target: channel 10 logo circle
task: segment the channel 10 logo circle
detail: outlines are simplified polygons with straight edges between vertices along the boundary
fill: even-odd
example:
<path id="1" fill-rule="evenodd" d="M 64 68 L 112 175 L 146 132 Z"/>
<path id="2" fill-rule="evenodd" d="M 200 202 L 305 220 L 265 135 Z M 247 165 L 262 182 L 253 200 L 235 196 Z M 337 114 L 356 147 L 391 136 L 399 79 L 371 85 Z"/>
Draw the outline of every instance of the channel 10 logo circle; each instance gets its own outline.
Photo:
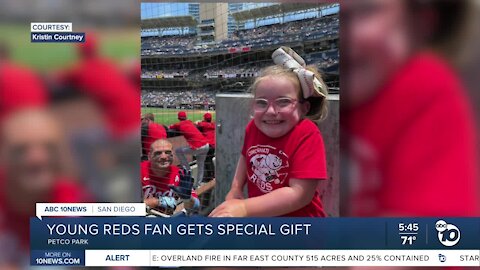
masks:
<path id="1" fill-rule="evenodd" d="M 438 238 L 441 243 L 445 246 L 446 246 L 450 247 L 455 245 L 459 242 L 460 238 L 460 231 L 456 225 L 450 224 L 443 220 L 438 220 L 435 225 L 435 227 L 438 232 Z"/>

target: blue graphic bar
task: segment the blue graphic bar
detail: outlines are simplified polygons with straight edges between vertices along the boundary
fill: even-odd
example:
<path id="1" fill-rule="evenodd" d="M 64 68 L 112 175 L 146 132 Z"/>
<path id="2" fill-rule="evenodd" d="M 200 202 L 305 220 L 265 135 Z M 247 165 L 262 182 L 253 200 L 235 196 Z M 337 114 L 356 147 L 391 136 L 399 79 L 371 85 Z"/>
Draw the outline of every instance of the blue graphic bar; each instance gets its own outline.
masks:
<path id="1" fill-rule="evenodd" d="M 66 250 L 70 251 L 92 249 L 125 249 L 137 250 L 156 249 L 213 249 L 232 250 L 236 249 L 301 250 L 346 250 L 350 249 L 367 250 L 436 250 L 447 249 L 472 250 L 480 249 L 480 218 L 329 218 L 321 219 L 299 218 L 288 219 L 270 218 L 248 218 L 242 219 L 224 218 L 159 218 L 125 217 L 104 218 L 83 217 L 79 218 L 30 218 L 31 250 Z"/>

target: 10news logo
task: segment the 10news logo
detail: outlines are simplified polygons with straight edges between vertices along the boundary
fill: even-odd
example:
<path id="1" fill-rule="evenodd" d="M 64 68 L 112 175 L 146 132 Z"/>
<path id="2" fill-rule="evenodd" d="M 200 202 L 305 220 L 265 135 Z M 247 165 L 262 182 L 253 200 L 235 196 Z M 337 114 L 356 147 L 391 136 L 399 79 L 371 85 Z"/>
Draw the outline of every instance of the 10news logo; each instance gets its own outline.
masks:
<path id="1" fill-rule="evenodd" d="M 453 225 L 455 224 L 450 224 L 443 220 L 438 220 L 435 225 L 435 227 L 438 233 L 437 235 L 440 242 L 441 243 L 445 246 L 450 247 L 455 245 L 459 242 L 461 235 L 460 231 L 457 226 Z"/>

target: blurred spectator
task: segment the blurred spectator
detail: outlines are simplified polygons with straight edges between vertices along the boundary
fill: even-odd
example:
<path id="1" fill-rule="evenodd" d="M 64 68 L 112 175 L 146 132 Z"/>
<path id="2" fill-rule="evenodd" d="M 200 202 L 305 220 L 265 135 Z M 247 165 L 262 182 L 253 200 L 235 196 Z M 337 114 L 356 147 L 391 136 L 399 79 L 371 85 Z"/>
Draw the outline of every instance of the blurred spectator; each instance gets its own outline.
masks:
<path id="1" fill-rule="evenodd" d="M 55 102 L 55 109 L 65 124 L 71 127 L 68 131 L 69 140 L 74 151 L 74 155 L 80 169 L 82 181 L 86 184 L 94 195 L 96 201 L 103 202 L 118 202 L 133 201 L 137 198 L 141 188 L 137 185 L 137 192 L 133 191 L 135 175 L 139 173 L 138 163 L 138 144 L 140 140 L 139 123 L 140 110 L 139 105 L 139 91 L 129 78 L 120 70 L 112 60 L 103 58 L 99 55 L 99 44 L 94 35 L 87 32 L 86 42 L 75 47 L 80 57 L 79 61 L 73 68 L 60 72 L 56 81 L 63 94 L 73 96 L 65 100 L 60 99 Z"/>
<path id="2" fill-rule="evenodd" d="M 91 98 L 97 103 L 99 108 L 104 112 L 105 117 L 108 121 L 108 126 L 112 135 L 117 138 L 128 136 L 138 131 L 138 115 L 140 115 L 139 106 L 139 95 L 136 87 L 116 66 L 111 60 L 100 57 L 98 53 L 98 42 L 94 34 L 87 32 L 86 42 L 80 44 L 77 48 L 80 58 L 80 62 L 72 69 L 63 73 L 60 77 L 60 81 L 64 84 L 72 86 Z"/>
<path id="3" fill-rule="evenodd" d="M 63 131 L 55 118 L 46 111 L 39 109 L 25 109 L 11 114 L 2 121 L 0 132 L 0 260 L 0 266 L 25 263 L 26 258 L 21 256 L 28 252 L 29 242 L 29 220 L 31 216 L 35 216 L 35 210 L 36 202 L 56 202 L 60 203 L 88 201 L 88 197 L 82 186 L 78 185 L 73 179 L 69 155 Z"/>
<path id="4" fill-rule="evenodd" d="M 25 67 L 22 67 L 12 62 L 9 56 L 9 50 L 5 44 L 0 43 L 0 119 L 4 117 L 9 113 L 19 109 L 32 107 L 43 106 L 47 104 L 48 98 L 46 89 L 39 77 L 32 71 Z"/>
<path id="5" fill-rule="evenodd" d="M 182 165 L 183 166 L 190 170 L 190 165 L 186 157 L 187 154 L 190 154 L 196 158 L 197 164 L 197 173 L 196 184 L 198 185 L 202 183 L 204 174 L 204 168 L 206 156 L 209 150 L 209 146 L 207 140 L 204 136 L 196 127 L 191 121 L 187 119 L 187 113 L 181 110 L 178 114 L 178 118 L 179 122 L 172 125 L 168 128 L 178 132 L 186 138 L 188 146 L 179 147 L 175 149 L 175 152 Z"/>
<path id="6" fill-rule="evenodd" d="M 162 139 L 166 139 L 167 135 L 165 127 L 154 122 L 154 117 L 153 113 L 146 113 L 142 118 L 141 134 L 142 146 L 142 160 L 147 160 L 150 150 L 152 143 L 157 140 Z"/>
<path id="7" fill-rule="evenodd" d="M 206 138 L 209 144 L 209 151 L 208 151 L 205 163 L 205 180 L 209 180 L 215 177 L 215 170 L 213 162 L 213 158 L 215 157 L 216 137 L 215 126 L 215 122 L 212 122 L 212 115 L 209 113 L 205 113 L 203 117 L 203 121 L 196 124 L 198 128 Z"/>
<path id="8" fill-rule="evenodd" d="M 119 59 L 129 55 L 138 58 L 138 50 L 128 44 L 135 44 L 135 33 L 125 29 L 134 29 L 137 25 L 141 6 L 128 0 L 111 0 L 90 2 L 70 0 L 39 1 L 34 3 L 26 0 L 4 0 L 0 9 L 2 24 L 2 35 L 0 39 L 11 44 L 12 58 L 7 61 L 2 57 L 0 71 L 0 113 L 5 120 L 1 120 L 0 141 L 0 233 L 0 269 L 7 267 L 19 269 L 29 269 L 30 265 L 28 242 L 29 232 L 29 217 L 34 215 L 34 206 L 35 200 L 42 202 L 65 202 L 82 201 L 81 189 L 84 185 L 84 178 L 76 175 L 92 172 L 91 168 L 82 167 L 80 163 L 75 163 L 75 173 L 70 177 L 71 169 L 65 168 L 68 164 L 62 164 L 73 157 L 67 154 L 59 156 L 55 154 L 59 144 L 63 140 L 54 135 L 56 127 L 48 121 L 41 120 L 43 112 L 31 112 L 20 120 L 20 114 L 24 109 L 39 110 L 49 101 L 46 93 L 57 89 L 57 85 L 47 90 L 35 73 L 46 72 L 69 65 L 76 59 L 75 50 L 68 50 L 69 44 L 48 44 L 30 43 L 28 39 L 29 32 L 24 26 L 35 21 L 74 21 L 75 29 L 80 31 L 85 26 L 93 27 L 109 42 L 116 42 L 103 47 L 105 53 Z M 88 145 L 96 150 L 102 148 L 102 154 L 87 153 L 84 159 L 98 166 L 112 163 L 112 156 L 116 161 L 124 159 L 124 163 L 113 170 L 100 170 L 93 186 L 108 202 L 128 202 L 137 201 L 140 193 L 138 157 L 140 136 L 139 128 L 139 86 L 136 90 L 136 97 L 119 100 L 114 92 L 119 90 L 114 87 L 110 99 L 125 103 L 117 104 L 120 109 L 128 111 L 129 104 L 134 104 L 135 113 L 126 113 L 134 118 L 133 122 L 137 127 L 131 131 L 135 137 L 134 144 L 120 143 L 103 133 L 102 144 Z M 63 117 L 73 119 L 67 128 L 62 129 L 69 133 L 68 144 L 76 140 L 80 132 L 84 139 L 89 139 L 103 132 L 105 110 L 98 101 L 93 109 L 93 95 L 88 95 L 85 90 L 85 95 L 74 97 L 81 101 L 54 103 L 62 108 L 52 113 L 57 118 Z M 111 73 L 100 68 L 95 71 L 100 80 L 109 81 Z M 40 69 L 33 71 L 17 65 L 21 62 L 30 68 L 34 66 Z M 56 180 L 49 184 L 48 175 L 56 175 Z M 68 83 L 59 86 L 58 88 L 77 87 Z M 18 121 L 15 133 L 8 130 Z M 71 178 L 82 181 L 82 186 L 75 184 Z M 51 132 L 51 138 L 47 141 L 45 132 Z M 28 173 L 28 187 L 24 187 L 25 178 Z M 43 197 L 40 193 L 44 189 L 49 189 Z M 24 145 L 15 148 L 12 143 Z M 79 117 L 86 121 L 79 124 Z M 119 178 L 127 179 L 127 184 Z M 17 171 L 10 176 L 12 169 Z M 13 152 L 23 154 L 14 156 Z M 109 195 L 118 194 L 115 198 Z M 118 50 L 120 44 L 123 49 Z"/>
<path id="9" fill-rule="evenodd" d="M 349 208 L 343 210 L 343 214 L 361 216 L 478 216 L 478 164 L 475 148 L 476 136 L 471 112 L 462 85 L 454 71 L 441 55 L 429 49 L 441 39 L 451 39 L 458 29 L 451 27 L 460 25 L 466 1 L 388 1 L 366 0 L 347 2 L 342 7 L 342 23 L 345 27 L 340 40 L 345 43 L 345 50 L 342 54 L 342 79 L 345 83 L 342 98 L 342 113 L 341 122 L 346 140 L 342 142 L 344 154 L 342 161 L 348 160 L 348 171 L 341 176 L 347 176 L 349 182 L 341 185 L 350 188 L 350 193 L 343 193 L 348 198 L 341 205 Z"/>

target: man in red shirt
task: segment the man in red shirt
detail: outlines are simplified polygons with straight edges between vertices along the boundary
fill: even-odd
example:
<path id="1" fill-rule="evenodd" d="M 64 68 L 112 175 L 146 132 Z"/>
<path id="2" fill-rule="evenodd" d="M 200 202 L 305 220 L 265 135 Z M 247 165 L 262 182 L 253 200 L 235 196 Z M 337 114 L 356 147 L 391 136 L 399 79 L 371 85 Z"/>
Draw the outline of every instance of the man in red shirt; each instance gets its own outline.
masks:
<path id="1" fill-rule="evenodd" d="M 173 159 L 173 147 L 171 143 L 164 139 L 160 139 L 152 143 L 149 155 L 149 160 L 141 162 L 141 179 L 143 194 L 143 200 L 148 206 L 169 214 L 172 214 L 176 207 L 177 201 L 177 197 L 182 198 L 186 209 L 191 209 L 198 208 L 199 204 L 198 198 L 194 190 L 192 190 L 193 183 L 193 179 L 189 176 L 187 172 L 182 171 L 177 167 L 172 165 Z"/>
<path id="2" fill-rule="evenodd" d="M 200 130 L 207 140 L 211 149 L 213 148 L 214 150 L 215 146 L 215 122 L 212 122 L 212 115 L 209 113 L 205 113 L 203 117 L 204 119 L 203 121 L 199 122 L 198 122 L 197 126 L 199 130 Z"/>
<path id="3" fill-rule="evenodd" d="M 58 203 L 79 202 L 86 202 L 88 198 L 82 186 L 72 180 L 71 172 L 64 134 L 56 119 L 46 111 L 39 109 L 25 109 L 11 114 L 3 121 L 0 130 L 0 267 L 7 265 L 20 265 L 28 255 L 29 243 L 29 218 L 35 215 L 35 207 L 37 202 L 54 202 Z"/>
<path id="4" fill-rule="evenodd" d="M 207 140 L 209 144 L 209 151 L 208 151 L 205 163 L 205 176 L 206 180 L 215 178 L 215 170 L 212 158 L 215 157 L 215 143 L 216 139 L 215 126 L 215 122 L 212 122 L 212 115 L 209 113 L 205 113 L 203 117 L 205 119 L 197 124 L 197 128 L 200 130 Z"/>
<path id="5" fill-rule="evenodd" d="M 154 141 L 167 138 L 167 134 L 165 128 L 161 125 L 154 122 L 154 117 L 153 113 L 146 113 L 142 118 L 142 129 L 141 134 L 142 134 L 141 138 L 142 142 L 142 160 L 148 159 L 148 157 L 151 145 Z"/>
<path id="6" fill-rule="evenodd" d="M 179 122 L 170 126 L 169 128 L 178 132 L 184 136 L 188 143 L 188 146 L 180 147 L 175 150 L 175 152 L 181 163 L 185 167 L 190 171 L 190 166 L 186 156 L 188 153 L 196 157 L 197 163 L 198 168 L 196 181 L 197 185 L 201 184 L 203 180 L 205 160 L 207 154 L 209 150 L 209 145 L 207 140 L 203 134 L 197 129 L 193 122 L 187 119 L 187 114 L 183 111 L 179 111 L 178 116 Z"/>

